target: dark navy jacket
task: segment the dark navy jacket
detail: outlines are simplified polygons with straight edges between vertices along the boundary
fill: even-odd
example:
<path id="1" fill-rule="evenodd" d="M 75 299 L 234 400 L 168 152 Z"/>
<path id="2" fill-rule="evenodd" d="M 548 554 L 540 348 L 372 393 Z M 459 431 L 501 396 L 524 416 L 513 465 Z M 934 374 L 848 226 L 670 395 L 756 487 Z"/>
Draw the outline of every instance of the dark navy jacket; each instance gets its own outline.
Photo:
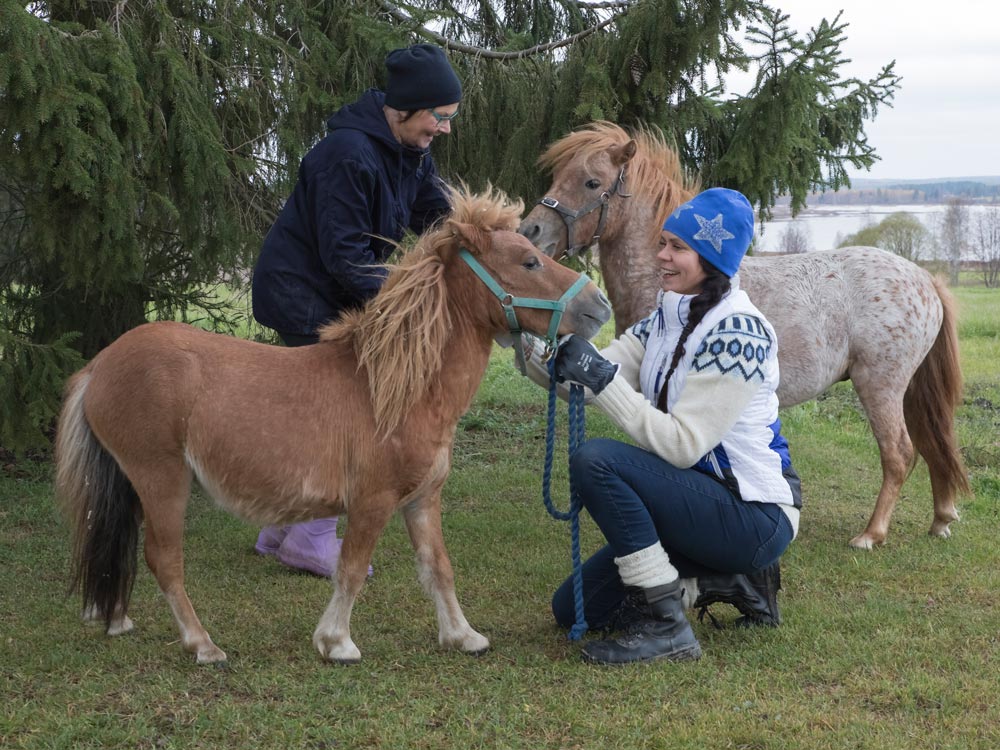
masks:
<path id="1" fill-rule="evenodd" d="M 383 113 L 384 93 L 373 89 L 351 104 L 345 105 L 328 120 L 328 135 L 307 153 L 301 164 L 297 184 L 264 241 L 252 278 L 253 315 L 259 322 L 282 333 L 309 335 L 347 309 L 359 307 L 379 290 L 386 270 L 372 265 L 385 262 L 393 247 L 379 236 L 399 241 L 408 227 L 419 234 L 450 208 L 429 152 L 403 146 L 393 136 Z"/>

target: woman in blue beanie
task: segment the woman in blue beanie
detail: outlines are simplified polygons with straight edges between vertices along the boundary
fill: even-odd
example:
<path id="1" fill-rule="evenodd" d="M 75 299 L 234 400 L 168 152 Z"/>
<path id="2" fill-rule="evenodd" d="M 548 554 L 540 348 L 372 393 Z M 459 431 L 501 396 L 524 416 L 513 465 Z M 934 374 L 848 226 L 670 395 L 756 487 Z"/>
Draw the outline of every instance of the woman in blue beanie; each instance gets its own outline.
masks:
<path id="1" fill-rule="evenodd" d="M 799 480 L 792 467 L 777 412 L 778 360 L 774 329 L 739 288 L 736 272 L 753 238 L 754 210 L 742 194 L 727 189 L 709 189 L 678 208 L 663 224 L 658 255 L 661 288 L 655 310 L 600 352 L 580 336 L 567 337 L 557 349 L 555 367 L 558 380 L 587 386 L 596 403 L 637 445 L 604 439 L 589 440 L 572 456 L 570 470 L 582 502 L 609 542 L 584 564 L 585 615 L 590 627 L 624 631 L 586 645 L 582 657 L 595 663 L 616 664 L 659 659 L 699 659 L 702 650 L 684 614 L 684 598 L 698 606 L 727 601 L 742 611 L 741 625 L 778 625 L 779 558 L 797 532 L 800 504 Z M 567 628 L 576 619 L 571 578 L 555 594 L 552 605 L 557 621 Z"/>
<path id="2" fill-rule="evenodd" d="M 426 43 L 392 51 L 386 58 L 387 82 L 384 92 L 372 88 L 329 118 L 327 135 L 302 159 L 297 184 L 264 241 L 252 278 L 253 315 L 258 322 L 275 330 L 288 347 L 317 343 L 317 330 L 347 310 L 360 307 L 378 291 L 387 275 L 382 265 L 408 228 L 420 234 L 450 209 L 428 147 L 436 136 L 450 133 L 462 96 L 462 86 L 441 48 Z M 284 564 L 323 576 L 332 576 L 339 558 L 340 546 L 335 517 L 281 528 L 267 527 L 260 533 L 255 548 L 260 554 L 274 555 Z"/>

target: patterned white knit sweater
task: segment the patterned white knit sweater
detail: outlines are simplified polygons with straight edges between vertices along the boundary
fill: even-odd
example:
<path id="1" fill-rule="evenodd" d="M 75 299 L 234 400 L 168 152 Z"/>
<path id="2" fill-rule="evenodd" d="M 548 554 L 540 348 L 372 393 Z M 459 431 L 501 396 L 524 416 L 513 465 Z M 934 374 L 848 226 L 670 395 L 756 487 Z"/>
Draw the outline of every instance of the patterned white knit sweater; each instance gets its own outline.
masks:
<path id="1" fill-rule="evenodd" d="M 660 292 L 655 312 L 638 323 L 602 351 L 603 356 L 622 365 L 613 381 L 592 400 L 636 443 L 679 468 L 695 467 L 719 478 L 745 501 L 778 503 L 786 513 L 797 533 L 800 501 L 798 476 L 792 470 L 786 440 L 781 436 L 776 391 L 779 380 L 776 336 L 771 326 L 741 290 L 735 277 L 732 291 L 704 316 L 685 343 L 685 352 L 670 379 L 666 414 L 654 406 L 678 339 L 687 318 L 691 296 Z"/>

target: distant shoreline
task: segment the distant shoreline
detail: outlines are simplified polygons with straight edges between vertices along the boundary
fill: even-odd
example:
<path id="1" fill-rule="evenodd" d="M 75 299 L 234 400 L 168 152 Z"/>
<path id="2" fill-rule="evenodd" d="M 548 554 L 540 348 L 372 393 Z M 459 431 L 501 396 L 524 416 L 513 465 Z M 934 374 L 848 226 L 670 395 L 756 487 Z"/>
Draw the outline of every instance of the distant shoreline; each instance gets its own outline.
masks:
<path id="1" fill-rule="evenodd" d="M 807 246 L 818 249 L 836 247 L 847 237 L 870 225 L 877 224 L 898 212 L 903 212 L 917 219 L 930 233 L 935 233 L 948 208 L 947 204 L 933 203 L 918 204 L 838 205 L 826 204 L 806 207 L 793 218 L 787 206 L 775 208 L 770 219 L 759 224 L 757 238 L 758 250 L 780 252 L 783 235 L 793 226 L 800 235 L 804 235 Z M 1000 202 L 993 204 L 970 204 L 965 207 L 971 220 L 990 211 L 1000 211 Z"/>
<path id="2" fill-rule="evenodd" d="M 920 185 L 966 183 L 979 183 L 987 185 L 1000 185 L 1000 175 L 987 175 L 985 176 L 969 176 L 907 179 L 903 178 L 883 178 L 855 177 L 851 178 L 852 189 L 883 188 L 904 185 Z"/>
<path id="3" fill-rule="evenodd" d="M 1000 176 L 962 178 L 903 180 L 876 180 L 859 178 L 852 180 L 851 187 L 835 191 L 811 193 L 806 199 L 807 209 L 859 206 L 945 206 L 956 200 L 968 205 L 1000 205 Z M 780 196 L 772 212 L 777 216 L 789 214 L 790 196 Z"/>

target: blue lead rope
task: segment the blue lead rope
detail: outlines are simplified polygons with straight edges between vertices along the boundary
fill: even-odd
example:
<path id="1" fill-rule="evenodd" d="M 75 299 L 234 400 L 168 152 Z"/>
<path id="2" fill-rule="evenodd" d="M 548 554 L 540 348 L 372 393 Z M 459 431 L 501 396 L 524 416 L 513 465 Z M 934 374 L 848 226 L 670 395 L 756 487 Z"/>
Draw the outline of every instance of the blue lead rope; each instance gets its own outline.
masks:
<path id="1" fill-rule="evenodd" d="M 543 475 L 543 501 L 548 512 L 554 519 L 571 522 L 571 550 L 573 566 L 573 583 L 576 621 L 569 631 L 568 638 L 572 641 L 580 640 L 588 630 L 584 612 L 582 566 L 580 540 L 579 514 L 582 504 L 574 487 L 572 472 L 569 476 L 570 502 L 568 511 L 558 511 L 551 498 L 551 479 L 554 451 L 556 411 L 557 385 L 554 369 L 555 357 L 549 358 L 548 367 L 550 378 L 548 401 L 545 461 Z M 583 387 L 575 384 L 570 387 L 568 410 L 569 426 L 568 456 L 572 456 L 585 441 L 585 421 Z"/>

